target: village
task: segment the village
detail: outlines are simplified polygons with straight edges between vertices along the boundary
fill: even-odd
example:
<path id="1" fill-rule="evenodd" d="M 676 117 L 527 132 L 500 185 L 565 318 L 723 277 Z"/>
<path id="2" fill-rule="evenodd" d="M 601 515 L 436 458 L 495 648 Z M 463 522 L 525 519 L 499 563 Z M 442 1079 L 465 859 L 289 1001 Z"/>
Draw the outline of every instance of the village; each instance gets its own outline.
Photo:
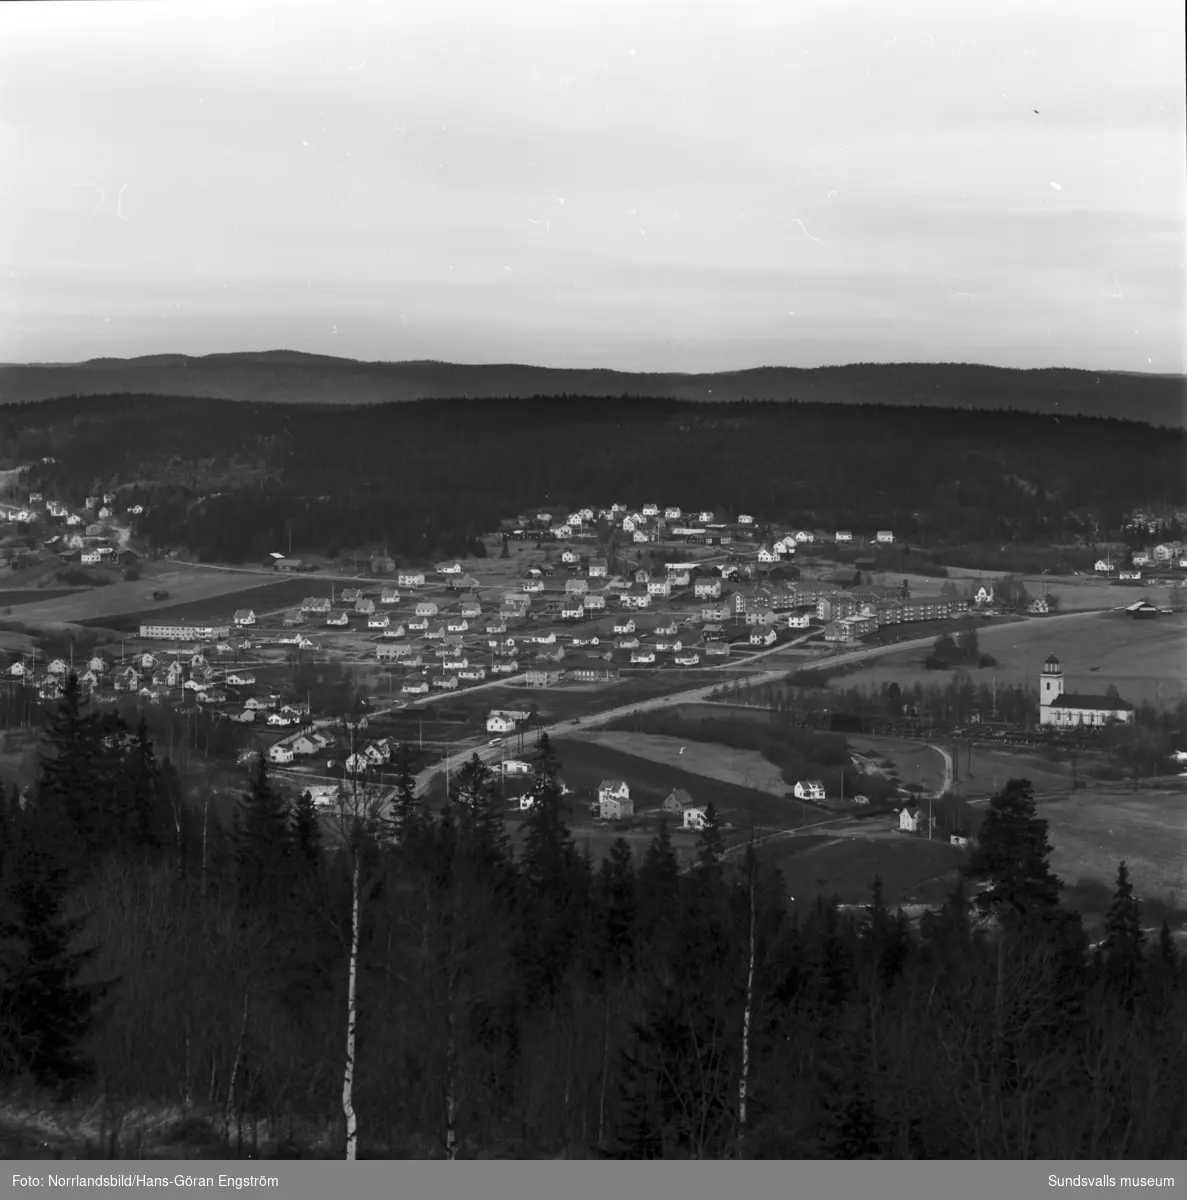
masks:
<path id="1" fill-rule="evenodd" d="M 327 803 L 341 780 L 394 770 L 396 737 L 383 735 L 384 718 L 415 713 L 430 713 L 434 703 L 474 693 L 465 728 L 450 730 L 451 741 L 475 745 L 481 732 L 523 735 L 541 723 L 537 710 L 561 706 L 571 721 L 630 696 L 669 693 L 770 667 L 796 670 L 862 646 L 890 645 L 975 621 L 1048 615 L 1048 600 L 1036 595 L 1021 611 L 996 595 L 993 578 L 937 591 L 934 580 L 898 578 L 879 568 L 879 557 L 897 546 L 892 529 L 827 531 L 768 527 L 747 513 L 725 519 L 711 511 L 647 504 L 516 515 L 490 534 L 488 557 L 400 567 L 383 553 L 369 556 L 367 570 L 350 582 L 318 578 L 318 563 L 275 551 L 263 565 L 283 584 L 188 605 L 157 589 L 141 597 L 160 610 L 78 662 L 24 651 L 6 666 L 5 678 L 45 702 L 59 699 L 68 675 L 77 674 L 83 697 L 197 709 L 242 728 L 240 760 L 259 754 Z M 0 515 L 33 528 L 62 524 L 43 544 L 69 561 L 109 560 L 128 544 L 139 504 L 120 514 L 129 526 L 117 527 L 115 493 L 90 496 L 83 515 L 32 492 L 21 508 L 4 507 Z M 373 739 L 346 745 L 340 714 L 330 715 L 294 685 L 301 664 L 336 664 L 353 678 L 364 707 L 357 715 L 377 728 Z M 253 604 L 253 596 L 294 597 L 284 606 Z M 501 779 L 513 780 L 519 759 L 498 763 Z M 1129 607 L 1134 617 L 1159 611 L 1140 600 Z M 805 800 L 815 800 L 814 781 L 806 780 Z M 1166 544 L 1150 551 L 1168 564 Z M 526 698 L 518 708 L 507 700 L 517 691 Z M 602 804 L 599 818 L 618 819 Z"/>

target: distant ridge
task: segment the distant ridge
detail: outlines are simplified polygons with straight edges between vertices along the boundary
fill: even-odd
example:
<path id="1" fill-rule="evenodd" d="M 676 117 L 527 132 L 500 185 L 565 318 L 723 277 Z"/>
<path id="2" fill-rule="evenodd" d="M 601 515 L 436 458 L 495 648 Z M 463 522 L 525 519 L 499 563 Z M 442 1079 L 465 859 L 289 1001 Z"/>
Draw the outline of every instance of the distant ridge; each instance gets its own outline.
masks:
<path id="1" fill-rule="evenodd" d="M 144 394 L 262 402 L 367 404 L 424 399 L 525 397 L 548 395 L 595 397 L 627 395 L 695 401 L 788 400 L 819 403 L 913 405 L 1124 419 L 1164 427 L 1187 428 L 1187 381 L 1181 376 L 1052 368 L 1025 370 L 970 364 L 853 364 L 815 368 L 767 367 L 711 374 L 639 373 L 599 369 L 559 369 L 516 364 L 467 365 L 433 361 L 367 362 L 286 350 L 189 356 L 164 354 L 128 359 L 97 359 L 77 364 L 0 364 L 0 403 L 28 402 L 74 395 Z"/>

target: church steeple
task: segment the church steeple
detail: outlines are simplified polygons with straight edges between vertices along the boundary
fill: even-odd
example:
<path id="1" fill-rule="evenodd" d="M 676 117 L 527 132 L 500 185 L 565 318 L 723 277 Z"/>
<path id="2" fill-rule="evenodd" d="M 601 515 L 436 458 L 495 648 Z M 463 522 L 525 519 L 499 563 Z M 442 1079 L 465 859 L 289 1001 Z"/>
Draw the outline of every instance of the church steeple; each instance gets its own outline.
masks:
<path id="1" fill-rule="evenodd" d="M 1054 654 L 1050 654 L 1045 661 L 1042 668 L 1040 679 L 1040 703 L 1043 707 L 1049 705 L 1064 693 L 1064 676 L 1059 660 Z"/>

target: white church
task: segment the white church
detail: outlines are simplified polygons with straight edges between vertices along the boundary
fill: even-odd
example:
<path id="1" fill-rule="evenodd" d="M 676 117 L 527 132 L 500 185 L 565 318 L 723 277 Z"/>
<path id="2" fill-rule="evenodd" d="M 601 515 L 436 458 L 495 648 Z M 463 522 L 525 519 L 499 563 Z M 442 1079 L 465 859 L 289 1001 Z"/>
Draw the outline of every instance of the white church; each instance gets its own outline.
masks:
<path id="1" fill-rule="evenodd" d="M 1113 722 L 1132 724 L 1135 718 L 1134 705 L 1115 696 L 1066 693 L 1063 670 L 1057 656 L 1050 654 L 1042 667 L 1040 679 L 1040 725 L 1067 728 L 1081 726 L 1103 726 Z"/>

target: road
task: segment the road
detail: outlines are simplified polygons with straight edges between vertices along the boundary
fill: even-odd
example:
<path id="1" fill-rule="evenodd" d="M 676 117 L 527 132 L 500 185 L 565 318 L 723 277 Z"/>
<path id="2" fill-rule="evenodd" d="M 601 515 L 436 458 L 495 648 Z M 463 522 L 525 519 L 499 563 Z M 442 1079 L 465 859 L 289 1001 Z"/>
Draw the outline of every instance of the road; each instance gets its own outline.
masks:
<path id="1" fill-rule="evenodd" d="M 928 748 L 938 753 L 943 759 L 945 766 L 945 779 L 939 794 L 943 795 L 950 791 L 953 785 L 954 767 L 952 756 L 949 751 L 940 746 L 929 744 Z"/>

